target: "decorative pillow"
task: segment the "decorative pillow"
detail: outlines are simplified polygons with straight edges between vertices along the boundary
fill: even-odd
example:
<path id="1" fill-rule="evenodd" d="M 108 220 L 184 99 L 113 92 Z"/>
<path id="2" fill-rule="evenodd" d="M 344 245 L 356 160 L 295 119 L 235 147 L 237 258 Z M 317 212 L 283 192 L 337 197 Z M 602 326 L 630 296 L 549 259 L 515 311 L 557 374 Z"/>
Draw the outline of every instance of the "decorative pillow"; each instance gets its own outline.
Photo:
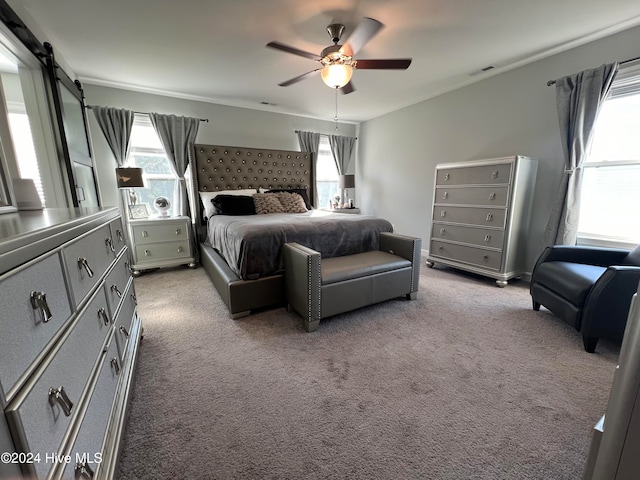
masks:
<path id="1" fill-rule="evenodd" d="M 276 194 L 272 193 L 257 193 L 252 195 L 255 206 L 256 214 L 284 213 L 285 209 Z"/>
<path id="2" fill-rule="evenodd" d="M 303 213 L 307 211 L 304 200 L 300 195 L 296 193 L 282 192 L 277 192 L 279 193 L 274 193 L 278 198 L 284 209 L 285 213 Z"/>
<path id="3" fill-rule="evenodd" d="M 215 215 L 255 215 L 256 213 L 255 205 L 252 196 L 240 195 L 219 194 L 212 199 L 212 203 L 215 210 Z"/>
<path id="4" fill-rule="evenodd" d="M 212 192 L 208 192 L 200 191 L 199 193 L 201 201 L 204 207 L 204 215 L 206 218 L 210 218 L 215 214 L 215 210 L 213 206 L 212 201 L 216 196 L 221 194 L 232 195 L 243 195 L 250 196 L 255 193 L 256 193 L 257 189 L 239 189 L 237 190 L 225 190 Z"/>
<path id="5" fill-rule="evenodd" d="M 307 210 L 312 210 L 313 208 L 309 199 L 308 190 L 305 188 L 293 188 L 287 189 L 281 188 L 283 189 L 275 189 L 267 190 L 265 193 L 287 192 L 292 193 L 296 193 L 300 195 L 303 199 Z"/>

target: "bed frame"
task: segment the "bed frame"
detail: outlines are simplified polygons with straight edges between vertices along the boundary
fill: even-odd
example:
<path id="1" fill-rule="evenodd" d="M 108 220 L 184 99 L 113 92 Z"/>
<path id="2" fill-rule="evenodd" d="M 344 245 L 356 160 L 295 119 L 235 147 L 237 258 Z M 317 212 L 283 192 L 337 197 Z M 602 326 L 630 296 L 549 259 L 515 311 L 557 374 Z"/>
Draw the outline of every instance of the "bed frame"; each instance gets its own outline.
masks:
<path id="1" fill-rule="evenodd" d="M 198 194 L 199 190 L 209 192 L 215 191 L 256 188 L 306 188 L 311 202 L 315 205 L 314 168 L 313 153 L 305 152 L 212 145 L 194 144 L 191 150 L 190 166 L 191 180 L 191 209 L 197 229 L 200 261 L 226 305 L 233 319 L 248 316 L 252 310 L 285 303 L 284 275 L 276 275 L 255 280 L 244 280 L 232 271 L 224 259 L 212 248 L 204 243 L 206 239 L 206 224 L 202 225 L 202 205 Z"/>

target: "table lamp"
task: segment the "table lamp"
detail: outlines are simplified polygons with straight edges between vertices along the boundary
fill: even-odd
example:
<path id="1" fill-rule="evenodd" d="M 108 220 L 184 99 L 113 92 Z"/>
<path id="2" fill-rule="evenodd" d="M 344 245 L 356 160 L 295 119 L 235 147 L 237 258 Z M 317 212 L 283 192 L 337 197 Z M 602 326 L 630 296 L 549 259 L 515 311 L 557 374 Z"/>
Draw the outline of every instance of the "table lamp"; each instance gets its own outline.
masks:
<path id="1" fill-rule="evenodd" d="M 143 174 L 142 168 L 130 167 L 118 167 L 116 170 L 117 186 L 121 189 L 129 188 L 129 193 L 128 197 L 130 205 L 135 205 L 137 202 L 137 197 L 134 188 L 141 187 L 145 187 L 142 174 Z"/>
<path id="2" fill-rule="evenodd" d="M 339 175 L 339 187 L 342 191 L 342 202 L 344 208 L 352 208 L 353 206 L 349 200 L 347 200 L 347 189 L 355 187 L 355 175 L 351 174 L 347 175 Z"/>

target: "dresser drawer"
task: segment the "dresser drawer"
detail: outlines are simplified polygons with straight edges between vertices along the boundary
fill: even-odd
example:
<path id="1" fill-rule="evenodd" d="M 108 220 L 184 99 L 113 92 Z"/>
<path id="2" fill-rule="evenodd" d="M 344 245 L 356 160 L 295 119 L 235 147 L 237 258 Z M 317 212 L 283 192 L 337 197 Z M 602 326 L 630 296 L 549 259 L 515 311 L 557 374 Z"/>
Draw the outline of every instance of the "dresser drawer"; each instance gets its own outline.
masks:
<path id="1" fill-rule="evenodd" d="M 447 222 L 472 225 L 505 228 L 506 210 L 498 208 L 483 208 L 465 207 L 443 206 L 435 206 L 433 214 L 433 220 L 440 222 Z"/>
<path id="2" fill-rule="evenodd" d="M 447 168 L 446 165 L 436 171 L 436 185 L 461 185 L 472 184 L 481 185 L 508 184 L 511 179 L 512 163 L 500 164 L 462 167 L 455 167 Z"/>
<path id="3" fill-rule="evenodd" d="M 490 270 L 499 270 L 501 266 L 502 252 L 489 250 L 468 246 L 452 244 L 435 240 L 431 241 L 429 256 L 433 256 L 478 266 Z"/>
<path id="4" fill-rule="evenodd" d="M 2 309 L 2 321 L 0 321 L 0 383 L 5 396 L 11 396 L 18 380 L 52 340 L 71 315 L 72 310 L 66 289 L 60 257 L 58 253 L 54 253 L 24 267 L 20 267 L 0 280 L 0 294 Z"/>
<path id="5" fill-rule="evenodd" d="M 129 288 L 124 295 L 122 305 L 115 320 L 115 336 L 120 360 L 124 362 L 125 360 L 125 353 L 127 350 L 128 341 L 130 337 L 131 331 L 132 320 L 136 311 L 136 307 L 137 303 L 135 295 L 134 285 L 133 281 L 129 283 Z"/>
<path id="6" fill-rule="evenodd" d="M 121 219 L 122 218 L 118 218 L 109 223 L 109 225 L 113 248 L 113 252 L 116 257 L 126 245 L 126 241 L 123 227 Z"/>
<path id="7" fill-rule="evenodd" d="M 150 223 L 139 225 L 133 225 L 131 229 L 133 236 L 133 244 L 141 244 L 170 241 L 187 240 L 188 234 L 186 222 L 181 221 L 163 220 L 159 220 Z"/>
<path id="8" fill-rule="evenodd" d="M 482 206 L 498 206 L 507 207 L 509 188 L 506 186 L 491 186 L 489 187 L 455 187 L 451 188 L 445 187 L 440 187 L 436 188 L 434 202 L 436 204 L 452 204 Z"/>
<path id="9" fill-rule="evenodd" d="M 95 364 L 102 352 L 102 346 L 112 324 L 107 315 L 99 313 L 106 312 L 107 304 L 104 291 L 101 287 L 96 292 L 73 326 L 68 335 L 63 341 L 40 375 L 28 390 L 18 395 L 5 411 L 16 439 L 21 439 L 24 443 L 15 446 L 25 452 L 40 453 L 43 459 L 47 453 L 59 452 L 67 428 L 77 415 L 77 407 Z M 43 461 L 32 464 L 39 477 L 45 476 L 52 463 Z M 54 399 L 56 389 L 61 389 L 58 394 L 59 400 Z"/>
<path id="10" fill-rule="evenodd" d="M 443 240 L 481 246 L 497 248 L 502 248 L 504 239 L 504 230 L 499 230 L 477 227 L 470 227 L 464 226 L 439 224 L 433 223 L 432 239 Z"/>
<path id="11" fill-rule="evenodd" d="M 63 256 L 76 306 L 80 304 L 82 300 L 105 272 L 115 257 L 114 253 L 111 248 L 111 233 L 109 225 L 105 225 L 63 248 Z"/>
<path id="12" fill-rule="evenodd" d="M 190 249 L 190 245 L 188 241 L 181 242 L 174 242 L 158 244 L 135 245 L 136 264 L 141 265 L 145 263 L 150 263 L 161 260 L 187 258 L 191 258 Z"/>
<path id="13" fill-rule="evenodd" d="M 111 316 L 115 315 L 119 304 L 125 293 L 129 279 L 131 276 L 128 258 L 126 253 L 121 255 L 111 271 L 108 274 L 105 280 L 105 287 Z"/>
<path id="14" fill-rule="evenodd" d="M 103 446 L 111 414 L 118 382 L 123 369 L 122 365 L 118 356 L 115 339 L 111 339 L 110 345 L 104 357 L 92 395 L 81 425 L 70 452 L 71 460 L 66 466 L 62 478 L 68 479 L 79 478 L 90 478 L 86 476 L 80 476 L 81 468 L 88 475 L 100 473 L 97 470 L 103 458 Z"/>

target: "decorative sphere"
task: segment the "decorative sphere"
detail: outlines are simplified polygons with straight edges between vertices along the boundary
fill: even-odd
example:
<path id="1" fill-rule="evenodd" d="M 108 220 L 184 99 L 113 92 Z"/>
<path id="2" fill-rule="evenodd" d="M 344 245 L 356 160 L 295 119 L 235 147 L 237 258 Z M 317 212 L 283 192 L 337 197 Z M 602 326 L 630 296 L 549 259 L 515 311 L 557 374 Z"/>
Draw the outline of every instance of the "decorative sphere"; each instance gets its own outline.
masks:
<path id="1" fill-rule="evenodd" d="M 160 216 L 167 216 L 169 215 L 168 211 L 170 210 L 171 205 L 169 199 L 165 197 L 161 196 L 157 197 L 154 201 L 154 206 L 157 211 L 158 211 Z"/>

